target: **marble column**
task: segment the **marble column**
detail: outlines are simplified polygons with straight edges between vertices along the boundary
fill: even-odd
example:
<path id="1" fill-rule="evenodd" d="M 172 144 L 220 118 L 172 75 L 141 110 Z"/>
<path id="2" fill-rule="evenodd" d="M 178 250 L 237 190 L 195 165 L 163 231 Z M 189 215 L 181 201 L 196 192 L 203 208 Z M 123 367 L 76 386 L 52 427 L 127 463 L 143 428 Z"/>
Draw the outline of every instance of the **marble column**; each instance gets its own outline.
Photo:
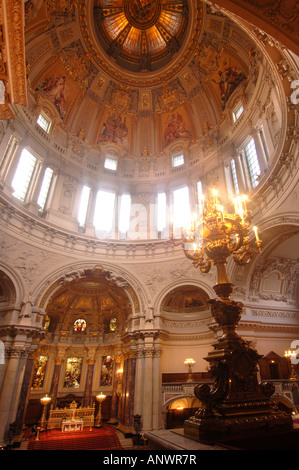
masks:
<path id="1" fill-rule="evenodd" d="M 6 349 L 7 365 L 5 375 L 0 397 L 0 445 L 5 446 L 7 443 L 9 429 L 9 425 L 15 421 L 11 411 L 14 407 L 16 387 L 19 383 L 19 370 L 20 360 L 28 351 L 22 346 L 13 346 L 7 350 Z"/>
<path id="2" fill-rule="evenodd" d="M 153 357 L 153 394 L 152 392 L 153 398 L 153 419 L 152 426 L 154 430 L 162 428 L 162 376 L 161 359 L 162 351 L 157 344 L 155 347 Z"/>
<path id="3" fill-rule="evenodd" d="M 55 360 L 54 370 L 53 375 L 50 392 L 51 398 L 51 404 L 55 409 L 55 405 L 58 389 L 59 379 L 60 377 L 62 360 L 63 360 L 61 357 L 57 357 Z"/>
<path id="4" fill-rule="evenodd" d="M 34 357 L 28 357 L 25 368 L 22 385 L 20 395 L 16 418 L 16 435 L 21 434 L 29 398 L 31 382 L 32 382 L 32 377 L 34 362 Z"/>
<path id="5" fill-rule="evenodd" d="M 143 393 L 143 399 L 142 422 L 142 427 L 143 431 L 149 431 L 153 429 L 152 425 L 153 425 L 153 372 L 153 353 L 154 351 L 152 347 L 147 347 L 144 351 L 144 370 Z"/>
<path id="6" fill-rule="evenodd" d="M 143 343 L 138 345 L 137 350 L 136 365 L 135 388 L 135 403 L 134 414 L 142 415 L 143 409 L 143 389 L 142 385 L 144 382 L 144 373 L 145 369 L 144 364 Z"/>
<path id="7" fill-rule="evenodd" d="M 118 389 L 120 377 L 119 378 L 120 374 L 118 372 L 121 366 L 121 362 L 115 362 L 114 374 L 113 387 L 112 393 L 111 412 L 111 416 L 109 422 L 109 423 L 113 424 L 117 422 L 118 420 Z"/>
<path id="8" fill-rule="evenodd" d="M 261 171 L 262 174 L 266 172 L 268 168 L 268 164 L 267 157 L 262 140 L 262 134 L 261 136 L 262 130 L 259 128 L 255 128 L 252 133 L 252 135 L 254 139 L 256 150 Z"/>
<path id="9" fill-rule="evenodd" d="M 85 389 L 83 403 L 83 407 L 87 407 L 91 406 L 92 394 L 92 382 L 94 369 L 95 359 L 91 357 L 88 361 L 87 373 Z"/>

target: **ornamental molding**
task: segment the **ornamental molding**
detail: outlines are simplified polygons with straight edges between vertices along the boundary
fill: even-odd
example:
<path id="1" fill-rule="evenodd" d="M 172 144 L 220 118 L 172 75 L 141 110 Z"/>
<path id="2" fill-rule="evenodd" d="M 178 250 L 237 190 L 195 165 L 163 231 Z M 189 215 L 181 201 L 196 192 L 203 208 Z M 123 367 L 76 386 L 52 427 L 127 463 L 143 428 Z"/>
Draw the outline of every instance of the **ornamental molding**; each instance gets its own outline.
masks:
<path id="1" fill-rule="evenodd" d="M 298 320 L 299 318 L 299 310 L 295 311 L 271 310 L 273 309 L 251 309 L 251 311 L 252 315 L 256 317 L 275 318 Z"/>
<path id="2" fill-rule="evenodd" d="M 213 321 L 212 315 L 211 317 L 202 320 L 186 321 L 183 320 L 181 321 L 168 320 L 161 318 L 162 328 L 177 329 L 184 329 L 182 330 L 193 329 L 198 328 L 198 329 L 202 328 L 206 328 L 210 326 Z M 182 316 L 184 315 L 183 313 Z"/>

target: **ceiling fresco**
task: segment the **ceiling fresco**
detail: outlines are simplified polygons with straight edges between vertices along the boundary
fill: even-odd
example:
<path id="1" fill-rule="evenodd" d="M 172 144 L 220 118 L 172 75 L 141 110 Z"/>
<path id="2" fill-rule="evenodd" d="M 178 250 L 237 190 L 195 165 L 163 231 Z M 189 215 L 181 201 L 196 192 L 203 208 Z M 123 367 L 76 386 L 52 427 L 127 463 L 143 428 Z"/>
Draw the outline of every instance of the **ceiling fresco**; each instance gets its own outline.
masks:
<path id="1" fill-rule="evenodd" d="M 133 71 L 150 70 L 155 70 L 166 64 L 180 48 L 188 22 L 188 2 L 173 0 L 168 1 L 150 0 L 99 0 L 95 3 L 94 12 L 95 22 L 99 39 L 110 56 L 114 57 L 121 66 Z"/>
<path id="2" fill-rule="evenodd" d="M 100 150 L 110 145 L 118 147 L 115 152 L 132 156 L 140 155 L 145 145 L 151 154 L 158 154 L 178 142 L 184 145 L 191 145 L 196 142 L 209 130 L 218 128 L 226 118 L 237 96 L 244 96 L 256 66 L 252 40 L 244 35 L 239 26 L 221 13 L 200 2 L 176 1 L 154 1 L 96 0 L 92 2 L 80 0 L 49 1 L 31 0 L 25 3 L 25 30 L 29 107 L 35 116 L 42 110 L 51 118 L 58 141 L 61 134 L 64 144 L 74 138 L 74 148 L 79 156 L 81 147 L 88 145 Z"/>

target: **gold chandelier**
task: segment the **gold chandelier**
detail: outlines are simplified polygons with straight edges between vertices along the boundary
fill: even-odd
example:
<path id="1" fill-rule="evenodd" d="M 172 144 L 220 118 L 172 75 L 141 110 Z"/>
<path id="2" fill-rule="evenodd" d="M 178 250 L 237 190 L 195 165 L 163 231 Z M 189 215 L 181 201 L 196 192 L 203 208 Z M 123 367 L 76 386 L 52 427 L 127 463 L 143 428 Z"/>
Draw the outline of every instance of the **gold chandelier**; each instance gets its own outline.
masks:
<path id="1" fill-rule="evenodd" d="M 251 213 L 247 206 L 248 205 L 247 196 L 239 196 L 234 199 L 234 213 L 226 212 L 218 199 L 218 194 L 217 190 L 213 190 L 207 202 L 202 198 L 201 210 L 198 216 L 193 216 L 189 225 L 182 228 L 182 239 L 184 243 L 184 252 L 187 258 L 191 259 L 195 267 L 200 269 L 204 273 L 208 273 L 214 264 L 217 269 L 217 284 L 214 288 L 219 296 L 224 299 L 229 297 L 232 292 L 233 287 L 228 277 L 226 269 L 226 264 L 228 257 L 232 256 L 235 262 L 240 265 L 244 265 L 248 264 L 256 253 L 261 252 L 262 244 L 258 234 L 258 230 L 256 226 L 253 227 L 257 249 L 252 248 L 249 241 L 250 237 Z"/>
<path id="2" fill-rule="evenodd" d="M 198 383 L 193 392 L 203 405 L 184 424 L 184 435 L 193 439 L 209 443 L 244 436 L 263 436 L 272 432 L 292 430 L 292 419 L 285 413 L 276 409 L 270 399 L 275 389 L 272 383 L 259 383 L 257 374 L 260 355 L 251 347 L 249 342 L 244 340 L 237 334 L 236 329 L 242 314 L 243 304 L 230 299 L 234 287 L 227 274 L 226 265 L 228 258 L 232 257 L 237 264 L 244 266 L 252 260 L 254 255 L 262 251 L 262 243 L 259 237 L 257 227 L 252 228 L 255 235 L 254 245 L 250 239 L 251 231 L 251 212 L 247 207 L 248 201 L 246 196 L 238 196 L 234 201 L 234 209 L 231 213 L 224 210 L 218 199 L 217 191 L 213 190 L 206 203 L 203 199 L 198 216 L 194 216 L 188 226 L 183 227 L 181 241 L 185 254 L 201 272 L 208 273 L 214 264 L 217 269 L 217 282 L 213 289 L 220 299 L 210 299 L 212 317 L 224 333 L 218 338 L 211 351 L 205 359 L 210 364 L 209 372 L 214 381 L 213 386 Z"/>

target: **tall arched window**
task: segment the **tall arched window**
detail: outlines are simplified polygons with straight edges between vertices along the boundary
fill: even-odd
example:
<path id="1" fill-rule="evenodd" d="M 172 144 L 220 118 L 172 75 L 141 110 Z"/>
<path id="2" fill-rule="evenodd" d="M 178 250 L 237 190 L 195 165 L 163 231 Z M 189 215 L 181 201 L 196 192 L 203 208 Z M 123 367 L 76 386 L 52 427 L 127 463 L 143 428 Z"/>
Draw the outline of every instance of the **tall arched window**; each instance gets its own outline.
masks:
<path id="1" fill-rule="evenodd" d="M 25 201 L 31 180 L 35 167 L 37 160 L 35 156 L 26 149 L 23 149 L 12 183 L 12 186 L 14 190 L 13 195 L 15 197 L 23 202 Z"/>

